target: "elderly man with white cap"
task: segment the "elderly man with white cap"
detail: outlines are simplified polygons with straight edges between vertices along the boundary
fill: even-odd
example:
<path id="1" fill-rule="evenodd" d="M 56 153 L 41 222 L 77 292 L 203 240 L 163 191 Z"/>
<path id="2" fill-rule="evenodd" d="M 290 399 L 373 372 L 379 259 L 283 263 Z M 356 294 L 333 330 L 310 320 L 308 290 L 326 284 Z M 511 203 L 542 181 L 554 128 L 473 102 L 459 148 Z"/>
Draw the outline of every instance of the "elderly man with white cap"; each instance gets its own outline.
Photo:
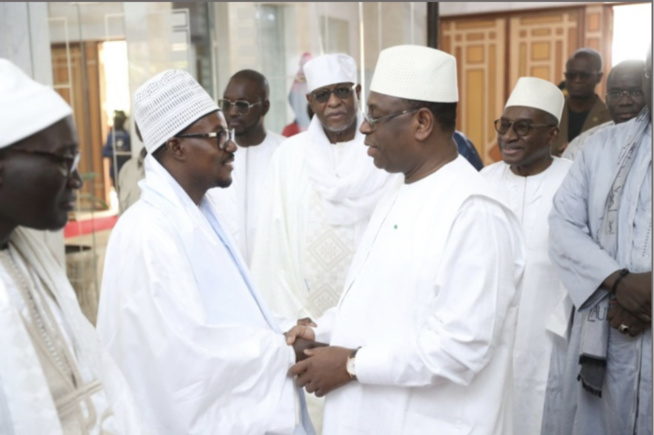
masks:
<path id="1" fill-rule="evenodd" d="M 77 137 L 70 106 L 52 89 L 35 82 L 8 60 L 0 58 L 0 116 L 4 126 L 0 140 L 0 350 L 0 434 L 88 434 L 93 433 L 144 434 L 135 411 L 135 405 L 125 379 L 107 353 L 103 351 L 95 331 L 81 311 L 64 269 L 40 238 L 24 229 L 55 230 L 62 229 L 75 205 L 76 192 L 83 184 L 77 168 L 80 156 Z"/>
<path id="2" fill-rule="evenodd" d="M 221 210 L 225 205 L 206 193 L 210 188 L 230 186 L 235 145 L 223 114 L 207 92 L 184 70 L 166 70 L 144 83 L 134 94 L 133 112 L 148 154 L 145 160 L 145 180 L 141 182 L 142 197 L 122 215 L 111 235 L 107 249 L 98 320 L 98 330 L 103 342 L 123 370 L 150 427 L 156 434 L 313 434 L 301 392 L 286 372 L 296 360 L 295 350 L 287 345 L 279 327 L 252 283 L 245 262 L 221 221 Z"/>
<path id="3" fill-rule="evenodd" d="M 346 273 L 375 205 L 392 183 L 393 177 L 374 166 L 363 144 L 364 137 L 358 130 L 362 121 L 359 105 L 360 86 L 357 82 L 357 67 L 353 58 L 344 54 L 329 54 L 309 60 L 304 66 L 308 92 L 306 98 L 315 114 L 307 130 L 284 141 L 273 156 L 268 182 L 269 188 L 262 205 L 251 267 L 255 280 L 261 287 L 274 312 L 289 319 L 309 317 L 315 319 L 337 303 L 342 291 Z M 320 419 L 319 403 L 310 397 L 311 416 L 318 427 Z"/>
<path id="4" fill-rule="evenodd" d="M 360 129 L 376 166 L 404 176 L 404 183 L 380 200 L 352 263 L 340 302 L 332 312 L 316 320 L 318 327 L 297 326 L 287 333 L 289 343 L 297 336 L 328 340 L 331 346 L 308 350 L 309 358 L 291 368 L 298 384 L 319 395 L 326 395 L 323 434 L 512 434 L 511 362 L 519 298 L 519 287 L 524 265 L 524 248 L 518 221 L 473 167 L 458 153 L 453 138 L 458 97 L 455 58 L 439 50 L 406 44 L 381 51 L 371 84 L 366 118 Z"/>
<path id="5" fill-rule="evenodd" d="M 549 228 L 547 217 L 552 206 L 552 200 L 572 164 L 569 160 L 553 157 L 550 150 L 557 137 L 559 123 L 564 105 L 564 96 L 557 86 L 548 81 L 532 77 L 522 77 L 518 81 L 506 104 L 502 115 L 495 123 L 498 142 L 503 160 L 483 169 L 481 173 L 488 182 L 504 194 L 506 202 L 519 219 L 526 243 L 527 255 L 519 309 L 513 362 L 514 430 L 516 434 L 540 434 L 552 346 L 565 347 L 566 330 L 572 306 L 555 269 L 548 256 L 548 244 Z"/>

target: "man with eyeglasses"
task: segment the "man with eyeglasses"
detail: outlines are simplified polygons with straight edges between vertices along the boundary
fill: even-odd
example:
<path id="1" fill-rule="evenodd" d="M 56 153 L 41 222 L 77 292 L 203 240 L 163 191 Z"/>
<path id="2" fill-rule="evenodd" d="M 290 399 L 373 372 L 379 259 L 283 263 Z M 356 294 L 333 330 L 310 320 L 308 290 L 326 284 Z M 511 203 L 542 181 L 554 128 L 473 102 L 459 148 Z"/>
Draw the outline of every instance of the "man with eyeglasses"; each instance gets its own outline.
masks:
<path id="1" fill-rule="evenodd" d="M 520 301 L 513 356 L 513 366 L 514 434 L 540 434 L 550 358 L 553 346 L 564 346 L 565 332 L 571 308 L 564 289 L 553 265 L 548 258 L 548 228 L 547 217 L 551 207 L 553 197 L 568 171 L 572 162 L 551 155 L 550 147 L 557 137 L 559 121 L 564 104 L 564 96 L 557 86 L 548 81 L 532 77 L 520 77 L 508 100 L 503 113 L 495 122 L 498 144 L 503 160 L 483 169 L 481 173 L 490 185 L 502 192 L 506 203 L 518 218 L 526 242 L 527 254 Z"/>
<path id="2" fill-rule="evenodd" d="M 566 62 L 565 85 L 568 94 L 559 126 L 559 135 L 552 147 L 552 155 L 560 156 L 567 144 L 584 131 L 610 120 L 610 115 L 605 104 L 595 92 L 596 87 L 602 79 L 602 60 L 600 54 L 595 50 L 588 48 L 581 48 L 574 52 L 570 59 Z"/>
<path id="3" fill-rule="evenodd" d="M 366 118 L 360 127 L 369 153 L 378 168 L 403 175 L 403 182 L 381 200 L 374 212 L 350 268 L 343 293 L 337 306 L 316 322 L 318 327 L 297 326 L 287 333 L 289 341 L 298 336 L 329 341 L 331 346 L 306 351 L 311 356 L 291 369 L 299 385 L 320 396 L 326 395 L 323 435 L 374 434 L 512 434 L 511 361 L 521 278 L 525 256 L 518 221 L 473 167 L 458 152 L 452 137 L 455 126 L 458 96 L 455 58 L 441 51 L 421 46 L 406 45 L 388 48 L 381 52 L 371 81 Z"/>
<path id="4" fill-rule="evenodd" d="M 126 382 L 116 365 L 102 348 L 95 331 L 81 310 L 63 267 L 36 233 L 28 230 L 58 230 L 63 228 L 75 206 L 76 192 L 83 184 L 77 168 L 80 159 L 78 140 L 70 106 L 52 89 L 35 82 L 8 60 L 0 58 L 0 114 L 3 124 L 0 140 L 0 275 L 0 434 L 19 434 L 61 433 L 65 434 L 114 433 L 128 434 L 144 433 L 135 411 L 135 404 Z"/>
<path id="5" fill-rule="evenodd" d="M 357 65 L 353 58 L 344 54 L 329 54 L 311 59 L 303 67 L 308 89 L 307 100 L 315 114 L 307 130 L 284 141 L 273 156 L 265 201 L 261 211 L 252 264 L 253 275 L 275 312 L 289 319 L 317 318 L 336 304 L 340 296 L 350 262 L 377 201 L 390 185 L 393 177 L 375 167 L 363 144 L 364 136 L 357 130 L 363 121 L 359 109 L 360 86 L 357 82 Z M 321 402 L 308 395 L 313 422 L 319 427 Z"/>
<path id="6" fill-rule="evenodd" d="M 646 105 L 635 119 L 601 130 L 592 137 L 576 159 L 554 198 L 549 220 L 550 228 L 549 255 L 575 308 L 567 338 L 567 348 L 553 354 L 544 411 L 543 434 L 583 435 L 652 434 L 652 108 L 652 61 L 650 44 L 643 72 L 643 89 Z"/>
<path id="7" fill-rule="evenodd" d="M 150 429 L 157 434 L 313 434 L 301 393 L 286 372 L 301 350 L 288 346 L 278 325 L 252 282 L 245 263 L 222 221 L 221 212 L 226 205 L 207 193 L 211 188 L 224 188 L 230 186 L 236 145 L 223 113 L 203 88 L 184 70 L 166 70 L 144 83 L 134 94 L 133 113 L 148 153 L 145 159 L 145 178 L 140 199 L 122 215 L 112 233 L 107 247 L 98 320 L 98 330 L 102 341 L 124 372 Z"/>
<path id="8" fill-rule="evenodd" d="M 264 125 L 264 118 L 270 108 L 268 80 L 260 73 L 253 70 L 241 70 L 231 77 L 223 94 L 223 98 L 218 103 L 224 113 L 229 126 L 234 129 L 236 146 L 232 187 L 235 191 L 237 210 L 238 234 L 240 248 L 248 264 L 250 263 L 256 232 L 256 218 L 259 208 L 272 155 L 285 137 L 266 129 Z"/>
<path id="9" fill-rule="evenodd" d="M 606 104 L 612 120 L 599 125 L 584 132 L 571 141 L 564 151 L 562 157 L 572 160 L 579 154 L 592 135 L 603 129 L 635 118 L 645 105 L 645 98 L 642 88 L 642 73 L 644 66 L 644 62 L 640 60 L 628 60 L 620 63 L 612 68 L 607 78 L 607 85 Z"/>

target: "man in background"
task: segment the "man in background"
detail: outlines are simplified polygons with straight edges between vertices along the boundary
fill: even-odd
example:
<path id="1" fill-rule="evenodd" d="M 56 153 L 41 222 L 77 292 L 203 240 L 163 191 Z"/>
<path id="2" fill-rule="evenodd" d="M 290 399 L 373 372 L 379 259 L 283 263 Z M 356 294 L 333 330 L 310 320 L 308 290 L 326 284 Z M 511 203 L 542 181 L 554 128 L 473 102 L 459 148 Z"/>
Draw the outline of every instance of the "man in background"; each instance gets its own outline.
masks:
<path id="1" fill-rule="evenodd" d="M 113 126 L 110 130 L 102 150 L 102 156 L 110 160 L 110 169 L 109 171 L 113 186 L 116 187 L 117 183 L 118 174 L 126 162 L 131 159 L 131 141 L 129 132 L 125 128 L 125 124 L 127 117 L 124 111 L 117 109 L 114 113 Z"/>
<path id="2" fill-rule="evenodd" d="M 241 251 L 248 264 L 250 264 L 256 232 L 257 214 L 259 210 L 266 179 L 273 153 L 285 138 L 265 128 L 264 119 L 270 108 L 268 80 L 261 74 L 253 70 L 242 70 L 233 75 L 230 79 L 219 103 L 224 113 L 230 128 L 234 130 L 237 149 L 235 154 L 232 190 L 233 188 L 237 206 L 238 233 Z"/>
<path id="3" fill-rule="evenodd" d="M 315 114 L 307 130 L 284 141 L 273 156 L 264 205 L 261 210 L 251 270 L 273 311 L 288 319 L 317 318 L 338 302 L 350 263 L 373 210 L 379 199 L 391 184 L 393 177 L 375 167 L 363 144 L 364 137 L 358 130 L 362 120 L 359 108 L 360 86 L 357 79 L 357 66 L 353 58 L 344 54 L 329 54 L 314 58 L 304 65 L 308 93 L 305 97 Z M 321 419 L 321 402 L 309 395 L 309 402 L 313 422 L 319 427 Z"/>
<path id="4" fill-rule="evenodd" d="M 605 104 L 595 92 L 596 87 L 602 80 L 602 59 L 598 52 L 589 48 L 581 48 L 573 53 L 566 63 L 565 86 L 568 94 L 559 127 L 560 133 L 552 148 L 552 154 L 559 157 L 566 145 L 582 132 L 610 120 L 610 115 Z"/>
<path id="5" fill-rule="evenodd" d="M 607 85 L 606 104 L 612 120 L 594 127 L 584 132 L 571 141 L 564 151 L 562 157 L 573 160 L 577 157 L 591 136 L 606 127 L 628 121 L 636 117 L 645 105 L 645 97 L 642 88 L 642 73 L 644 66 L 644 62 L 639 60 L 628 60 L 620 63 L 612 68 L 607 78 Z"/>

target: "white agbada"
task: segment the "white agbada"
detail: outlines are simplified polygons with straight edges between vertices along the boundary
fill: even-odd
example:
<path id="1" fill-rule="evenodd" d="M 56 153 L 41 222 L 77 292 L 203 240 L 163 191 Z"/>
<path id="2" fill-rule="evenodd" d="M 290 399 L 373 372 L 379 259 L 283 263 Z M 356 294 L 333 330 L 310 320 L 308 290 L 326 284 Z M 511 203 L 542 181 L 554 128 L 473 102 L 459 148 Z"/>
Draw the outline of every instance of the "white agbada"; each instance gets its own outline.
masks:
<path id="1" fill-rule="evenodd" d="M 102 347 L 93 328 L 81 311 L 74 292 L 65 274 L 63 266 L 51 255 L 49 249 L 34 233 L 18 228 L 11 235 L 8 248 L 2 252 L 3 258 L 0 268 L 0 434 L 17 434 L 61 435 L 84 430 L 85 434 L 111 434 L 138 435 L 147 433 L 141 425 L 133 398 L 122 374 Z M 30 337 L 30 330 L 43 331 L 36 325 L 29 326 L 30 310 L 20 288 L 23 284 L 27 285 L 43 322 L 62 334 L 63 344 L 73 357 L 72 369 L 83 382 L 63 388 L 75 391 L 66 397 L 59 397 L 59 413 L 50 386 L 53 382 L 38 355 L 37 342 Z M 53 359 L 52 367 L 62 367 L 61 360 Z M 51 334 L 49 340 L 57 340 L 60 336 Z M 81 418 L 84 429 L 80 429 L 77 418 Z M 59 415 L 65 415 L 65 422 L 61 421 Z M 56 379 L 55 384 L 64 385 Z M 16 279 L 18 273 L 22 278 Z"/>
<path id="2" fill-rule="evenodd" d="M 565 341 L 572 304 L 548 255 L 548 243 L 549 231 L 548 216 L 552 206 L 552 200 L 572 164 L 569 160 L 554 157 L 550 166 L 541 173 L 527 177 L 514 174 L 506 163 L 499 162 L 485 168 L 480 173 L 504 198 L 505 202 L 514 213 L 520 222 L 526 246 L 526 262 L 519 308 L 513 361 L 514 429 L 515 434 L 540 434 L 550 359 L 554 340 Z"/>
<path id="3" fill-rule="evenodd" d="M 253 277 L 274 312 L 288 319 L 296 319 L 306 317 L 319 318 L 323 312 L 336 304 L 342 291 L 344 280 L 352 258 L 374 208 L 381 197 L 399 178 L 376 168 L 363 143 L 364 138 L 358 129 L 363 120 L 359 116 L 355 138 L 350 141 L 330 145 L 318 118 L 314 117 L 307 131 L 285 140 L 274 154 L 267 183 L 268 187 L 262 204 L 256 242 L 251 267 Z"/>
<path id="4" fill-rule="evenodd" d="M 304 434 L 305 430 L 300 425 L 300 410 L 303 400 L 286 372 L 296 359 L 250 280 L 246 266 L 232 240 L 220 224 L 217 209 L 221 206 L 206 195 L 198 208 L 170 174 L 149 154 L 145 159 L 146 179 L 141 182 L 142 196 L 120 219 L 111 236 L 107 250 L 98 320 L 98 330 L 102 341 L 124 371 L 149 426 L 158 434 Z M 306 433 L 313 433 L 309 425 Z"/>
<path id="5" fill-rule="evenodd" d="M 266 130 L 266 136 L 263 142 L 255 146 L 242 147 L 238 146 L 235 153 L 234 168 L 232 174 L 233 182 L 229 189 L 234 189 L 237 201 L 237 213 L 239 237 L 239 247 L 248 265 L 250 265 L 256 232 L 257 216 L 264 190 L 267 175 L 272 158 L 274 152 L 285 137 L 273 132 Z"/>
<path id="6" fill-rule="evenodd" d="M 423 179 L 411 184 L 404 184 L 381 201 L 376 209 L 356 254 L 346 280 L 345 290 L 337 307 L 318 320 L 317 338 L 331 337 L 331 345 L 359 348 L 356 358 L 357 382 L 352 382 L 326 395 L 323 434 L 328 435 L 371 434 L 512 434 L 511 359 L 519 298 L 519 284 L 524 266 L 524 248 L 518 222 L 511 211 L 500 203 L 474 168 L 462 156 Z"/>

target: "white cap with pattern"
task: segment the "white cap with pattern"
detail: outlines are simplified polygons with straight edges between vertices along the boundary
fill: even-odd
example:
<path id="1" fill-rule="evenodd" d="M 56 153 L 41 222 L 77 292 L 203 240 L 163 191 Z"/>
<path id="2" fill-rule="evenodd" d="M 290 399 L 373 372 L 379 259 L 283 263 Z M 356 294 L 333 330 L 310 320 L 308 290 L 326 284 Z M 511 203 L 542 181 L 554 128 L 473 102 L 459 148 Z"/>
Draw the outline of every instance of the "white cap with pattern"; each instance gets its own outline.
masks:
<path id="1" fill-rule="evenodd" d="M 146 148 L 149 153 L 154 152 L 169 139 L 199 119 L 220 109 L 211 97 L 188 72 L 181 70 L 166 70 L 150 79 L 137 89 L 134 95 L 134 119 L 137 124 Z"/>
<path id="2" fill-rule="evenodd" d="M 56 91 L 33 80 L 19 68 L 7 59 L 0 59 L 0 119 L 5 127 L 0 136 L 0 148 L 7 147 L 44 129 L 72 114 L 71 108 Z"/>
<path id="3" fill-rule="evenodd" d="M 380 52 L 369 90 L 382 94 L 405 99 L 432 102 L 447 103 L 458 102 L 458 92 L 456 58 L 442 51 L 428 47 L 413 45 L 401 45 L 388 48 Z"/>
<path id="4" fill-rule="evenodd" d="M 307 84 L 307 91 L 311 92 L 319 88 L 339 83 L 358 83 L 357 76 L 357 66 L 355 60 L 349 55 L 340 53 L 325 55 L 313 58 L 306 63 L 303 68 Z"/>
<path id="5" fill-rule="evenodd" d="M 565 101 L 564 95 L 558 87 L 549 81 L 533 77 L 520 77 L 506 104 L 505 108 L 513 106 L 521 106 L 539 109 L 551 114 L 560 122 L 561 116 Z"/>

